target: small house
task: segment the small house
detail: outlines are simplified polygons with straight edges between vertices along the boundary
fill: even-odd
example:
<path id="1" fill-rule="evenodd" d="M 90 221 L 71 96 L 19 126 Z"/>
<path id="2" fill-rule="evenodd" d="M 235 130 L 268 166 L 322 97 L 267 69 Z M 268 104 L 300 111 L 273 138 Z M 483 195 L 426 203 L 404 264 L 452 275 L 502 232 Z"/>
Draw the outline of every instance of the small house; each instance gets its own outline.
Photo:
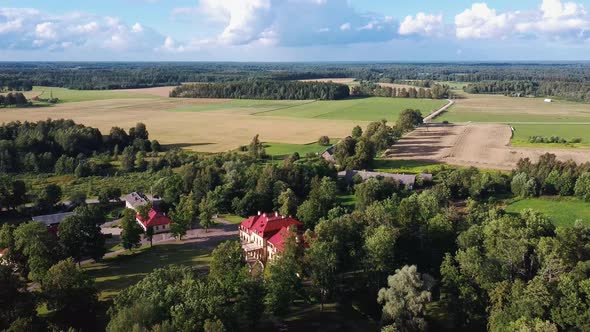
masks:
<path id="1" fill-rule="evenodd" d="M 163 213 L 152 208 L 149 212 L 147 221 L 142 218 L 138 213 L 135 219 L 145 232 L 148 227 L 152 227 L 155 233 L 160 233 L 169 232 L 172 221 L 170 218 Z"/>
<path id="2" fill-rule="evenodd" d="M 548 103 L 552 103 L 554 101 L 551 99 L 544 99 L 544 102 Z"/>
<path id="3" fill-rule="evenodd" d="M 347 170 L 347 171 L 338 172 L 338 176 L 345 179 L 347 182 L 352 183 L 354 178 L 357 174 L 364 181 L 370 178 L 387 178 L 396 180 L 411 191 L 414 187 L 417 179 L 427 182 L 431 182 L 433 178 L 432 174 L 425 174 L 425 173 L 417 175 L 411 174 L 398 174 L 394 173 L 374 172 L 369 171 Z"/>
<path id="4" fill-rule="evenodd" d="M 52 233 L 57 234 L 57 232 L 59 225 L 65 218 L 70 216 L 74 214 L 73 212 L 67 212 L 63 213 L 59 213 L 55 214 L 35 216 L 31 219 L 36 222 L 39 222 L 47 226 L 49 231 Z"/>
<path id="5" fill-rule="evenodd" d="M 137 207 L 145 205 L 149 202 L 149 199 L 143 193 L 137 192 L 133 192 L 124 197 L 126 208 L 131 209 L 137 211 Z"/>

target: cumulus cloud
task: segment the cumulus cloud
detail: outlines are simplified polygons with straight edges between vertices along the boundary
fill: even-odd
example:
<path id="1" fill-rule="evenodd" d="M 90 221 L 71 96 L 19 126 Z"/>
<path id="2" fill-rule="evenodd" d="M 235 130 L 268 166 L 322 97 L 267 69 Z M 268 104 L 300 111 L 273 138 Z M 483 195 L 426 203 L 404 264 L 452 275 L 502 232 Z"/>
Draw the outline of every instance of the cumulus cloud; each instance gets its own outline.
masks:
<path id="1" fill-rule="evenodd" d="M 567 38 L 585 39 L 589 38 L 590 16 L 582 4 L 571 2 L 564 2 L 560 0 L 543 0 L 539 8 L 526 11 L 508 11 L 500 14 L 485 3 L 473 4 L 471 8 L 464 11 L 455 17 L 456 35 L 458 39 L 476 39 L 522 37 L 545 38 L 556 38 L 560 39 Z"/>
<path id="2" fill-rule="evenodd" d="M 412 16 L 407 16 L 401 23 L 398 31 L 400 35 L 421 35 L 425 36 L 442 35 L 445 29 L 445 25 L 443 21 L 443 16 L 439 14 L 439 15 L 426 14 L 421 12 L 414 17 Z"/>
<path id="3" fill-rule="evenodd" d="M 34 9 L 20 8 L 0 8 L 0 47 L 7 49 L 47 49 L 55 51 L 73 47 L 90 47 L 98 49 L 106 48 L 123 51 L 153 50 L 156 46 L 162 44 L 165 38 L 151 28 L 145 27 L 139 23 L 130 26 L 113 17 L 103 17 L 78 13 L 72 13 L 60 16 L 54 16 Z"/>
<path id="4" fill-rule="evenodd" d="M 227 0 L 223 1 L 213 0 L 200 0 L 199 7 L 201 12 L 212 21 L 221 25 L 221 31 L 217 37 L 220 43 L 228 45 L 240 45 L 260 43 L 269 43 L 285 46 L 298 46 L 320 44 L 342 44 L 391 40 L 397 35 L 397 27 L 391 18 L 373 14 L 361 13 L 352 8 L 347 0 Z M 175 13 L 188 13 L 188 10 L 176 9 Z"/>

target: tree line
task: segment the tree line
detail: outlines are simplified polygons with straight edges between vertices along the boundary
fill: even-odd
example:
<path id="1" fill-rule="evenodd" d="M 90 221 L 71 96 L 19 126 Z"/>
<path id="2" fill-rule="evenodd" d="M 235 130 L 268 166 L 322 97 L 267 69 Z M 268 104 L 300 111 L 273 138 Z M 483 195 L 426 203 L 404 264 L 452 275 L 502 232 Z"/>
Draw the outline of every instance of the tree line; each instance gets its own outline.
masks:
<path id="1" fill-rule="evenodd" d="M 469 93 L 480 94 L 502 94 L 517 97 L 525 97 L 529 96 L 538 97 L 555 97 L 575 101 L 590 101 L 590 85 L 584 82 L 550 81 L 483 81 L 485 82 L 472 83 L 466 86 L 464 90 Z"/>
<path id="2" fill-rule="evenodd" d="M 385 97 L 408 98 L 433 99 L 441 99 L 450 98 L 450 89 L 448 85 L 433 84 L 428 88 L 420 87 L 416 88 L 412 87 L 390 87 L 375 83 L 363 81 L 359 85 L 355 85 L 350 88 L 352 96 L 370 96 Z"/>
<path id="3" fill-rule="evenodd" d="M 170 97 L 193 98 L 220 98 L 243 99 L 262 99 L 285 100 L 337 100 L 347 98 L 350 93 L 349 87 L 346 85 L 327 82 L 269 81 L 271 80 L 257 80 L 251 81 L 221 83 L 203 84 L 185 84 L 177 87 L 170 93 Z"/>
<path id="4" fill-rule="evenodd" d="M 29 105 L 29 102 L 23 93 L 18 92 L 14 93 L 10 91 L 7 95 L 0 94 L 0 107 L 4 107 L 17 106 L 17 107 Z"/>
<path id="5" fill-rule="evenodd" d="M 336 64 L 314 63 L 152 63 L 34 63 L 13 63 L 8 62 L 0 64 L 0 85 L 9 90 L 29 90 L 30 85 L 50 86 L 92 90 L 138 88 L 161 86 L 173 86 L 188 82 L 231 82 L 247 80 L 293 80 L 327 78 L 353 78 L 366 81 L 390 83 L 408 81 L 452 81 L 461 82 L 506 81 L 571 82 L 582 83 L 590 80 L 590 65 L 583 63 L 550 64 L 518 63 L 422 63 L 418 64 L 406 63 L 340 63 Z"/>

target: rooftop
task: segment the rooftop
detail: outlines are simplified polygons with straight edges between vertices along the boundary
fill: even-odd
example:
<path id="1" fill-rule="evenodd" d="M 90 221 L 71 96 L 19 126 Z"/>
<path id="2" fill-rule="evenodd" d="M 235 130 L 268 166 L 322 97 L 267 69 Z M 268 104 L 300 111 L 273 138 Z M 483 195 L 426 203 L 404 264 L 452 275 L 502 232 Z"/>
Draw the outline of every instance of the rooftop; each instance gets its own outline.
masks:
<path id="1" fill-rule="evenodd" d="M 66 213 L 61 213 L 46 215 L 36 216 L 32 217 L 32 220 L 38 222 L 42 223 L 48 226 L 56 225 L 62 222 L 65 218 L 74 214 L 73 212 L 64 212 Z"/>

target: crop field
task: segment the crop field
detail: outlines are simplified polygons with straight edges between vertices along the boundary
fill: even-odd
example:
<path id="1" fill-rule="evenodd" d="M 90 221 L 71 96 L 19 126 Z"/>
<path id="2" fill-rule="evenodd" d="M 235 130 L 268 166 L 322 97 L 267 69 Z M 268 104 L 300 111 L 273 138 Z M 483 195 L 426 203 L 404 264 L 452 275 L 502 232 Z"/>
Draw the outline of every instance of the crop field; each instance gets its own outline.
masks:
<path id="1" fill-rule="evenodd" d="M 510 213 L 519 213 L 525 209 L 532 209 L 542 213 L 551 218 L 553 223 L 557 226 L 569 227 L 573 226 L 576 220 L 581 220 L 585 225 L 590 225 L 590 203 L 579 200 L 575 198 L 567 197 L 559 198 L 561 197 L 542 197 L 540 198 L 534 198 L 518 200 L 507 206 L 506 211 Z"/>
<path id="2" fill-rule="evenodd" d="M 434 120 L 438 122 L 447 121 L 455 123 L 470 122 L 479 122 L 502 123 L 516 124 L 521 123 L 586 123 L 590 124 L 590 104 L 577 103 L 562 101 L 557 101 L 550 103 L 546 103 L 543 98 L 516 98 L 497 95 L 482 95 L 462 94 L 465 98 L 456 100 L 456 104 L 447 112 Z"/>
<path id="3" fill-rule="evenodd" d="M 296 152 L 302 157 L 304 157 L 309 153 L 320 153 L 326 150 L 329 146 L 324 146 L 317 144 L 319 143 L 300 144 L 274 143 L 264 143 L 265 150 L 268 155 L 274 158 L 283 159 L 291 155 Z M 335 143 L 339 140 L 332 139 L 332 143 Z"/>
<path id="4" fill-rule="evenodd" d="M 52 91 L 54 97 L 60 98 L 61 102 L 54 106 L 26 108 L 9 108 L 0 110 L 0 123 L 14 121 L 34 121 L 65 118 L 86 125 L 99 128 L 104 135 L 114 126 L 129 128 L 140 122 L 145 123 L 152 139 L 157 139 L 163 144 L 186 148 L 202 152 L 221 152 L 235 149 L 250 142 L 253 136 L 258 134 L 264 142 L 304 145 L 317 140 L 321 136 L 346 137 L 357 124 L 364 127 L 371 121 L 377 121 L 382 119 L 395 120 L 402 109 L 417 108 L 428 114 L 440 105 L 444 105 L 445 101 L 386 98 L 368 98 L 337 101 L 285 101 L 263 100 L 193 99 L 162 98 L 171 87 L 114 91 L 86 91 L 36 87 L 30 94 L 35 95 L 43 91 L 44 96 Z M 313 148 L 306 146 L 298 152 L 303 155 Z M 279 148 L 276 155 L 283 155 Z"/>

